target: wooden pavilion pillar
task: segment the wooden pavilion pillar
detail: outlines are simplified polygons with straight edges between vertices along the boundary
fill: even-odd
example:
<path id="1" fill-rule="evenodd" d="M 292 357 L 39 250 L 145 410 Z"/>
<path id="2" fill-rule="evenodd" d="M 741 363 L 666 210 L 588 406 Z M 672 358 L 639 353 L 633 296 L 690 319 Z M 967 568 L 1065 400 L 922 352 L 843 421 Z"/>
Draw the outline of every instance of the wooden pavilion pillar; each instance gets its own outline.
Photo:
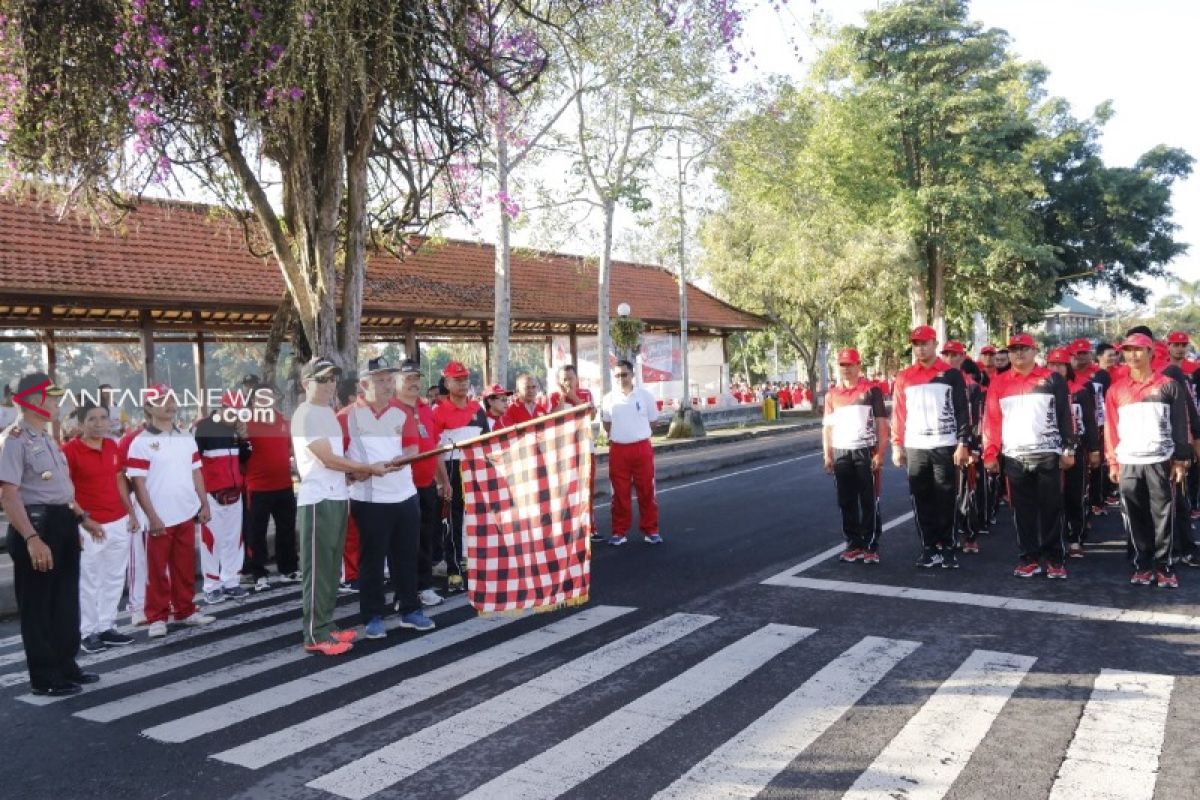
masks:
<path id="1" fill-rule="evenodd" d="M 420 362 L 420 357 L 419 344 L 416 337 L 414 320 L 410 319 L 405 324 L 404 333 L 405 351 L 408 358 Z"/>
<path id="2" fill-rule="evenodd" d="M 41 343 L 42 359 L 45 366 L 46 373 L 52 382 L 57 383 L 57 352 L 55 336 L 52 329 L 46 328 L 41 335 Z"/>
<path id="3" fill-rule="evenodd" d="M 576 323 L 570 323 L 569 328 L 569 346 L 571 363 L 578 371 L 578 335 Z"/>
<path id="4" fill-rule="evenodd" d="M 146 386 L 155 383 L 155 365 L 154 340 L 149 311 L 141 310 L 139 314 L 139 331 L 143 353 L 143 378 Z"/>
<path id="5" fill-rule="evenodd" d="M 195 373 L 195 382 L 200 400 L 200 417 L 208 414 L 207 402 L 206 363 L 205 345 L 206 339 L 203 331 L 197 331 L 195 340 L 193 344 L 193 357 Z"/>

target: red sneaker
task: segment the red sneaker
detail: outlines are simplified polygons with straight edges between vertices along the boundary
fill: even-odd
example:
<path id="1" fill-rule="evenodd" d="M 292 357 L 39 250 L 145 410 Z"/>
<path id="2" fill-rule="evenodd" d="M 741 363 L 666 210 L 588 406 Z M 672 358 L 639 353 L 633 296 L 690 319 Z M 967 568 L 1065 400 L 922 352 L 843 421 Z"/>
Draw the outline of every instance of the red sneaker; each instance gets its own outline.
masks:
<path id="1" fill-rule="evenodd" d="M 880 564 L 880 557 L 878 552 L 868 551 L 864 551 L 862 555 L 862 562 L 865 564 Z"/>
<path id="2" fill-rule="evenodd" d="M 348 643 L 354 641 L 357 636 L 357 630 L 352 629 L 334 631 L 331 635 L 333 640 L 340 643 Z"/>
<path id="3" fill-rule="evenodd" d="M 318 653 L 329 656 L 341 655 L 352 649 L 352 644 L 348 642 L 342 642 L 330 640 L 311 644 L 304 645 L 305 650 L 311 653 Z"/>
<path id="4" fill-rule="evenodd" d="M 1042 573 L 1042 569 L 1039 562 L 1035 561 L 1019 564 L 1014 570 L 1013 574 L 1018 577 L 1025 578 L 1030 578 Z"/>
<path id="5" fill-rule="evenodd" d="M 1071 558 L 1084 558 L 1084 551 L 1083 546 L 1079 543 L 1073 543 L 1068 544 L 1068 556 Z"/>
<path id="6" fill-rule="evenodd" d="M 1048 579 L 1067 579 L 1067 572 L 1064 565 L 1047 564 L 1046 575 Z"/>
<path id="7" fill-rule="evenodd" d="M 839 557 L 839 561 L 851 563 L 862 560 L 864 554 L 862 550 L 857 548 L 849 548 L 842 552 Z"/>
<path id="8" fill-rule="evenodd" d="M 1156 584 L 1158 588 L 1170 588 L 1175 589 L 1179 587 L 1178 577 L 1172 572 L 1168 570 L 1160 569 L 1156 573 Z"/>
<path id="9" fill-rule="evenodd" d="M 962 546 L 962 553 L 980 553 L 980 548 L 977 542 L 973 541 L 965 541 Z"/>
<path id="10" fill-rule="evenodd" d="M 1136 571 L 1132 576 L 1130 582 L 1131 584 L 1142 585 L 1151 585 L 1154 581 L 1154 573 L 1148 570 L 1141 571 Z"/>
<path id="11" fill-rule="evenodd" d="M 1106 509 L 1102 506 L 1092 506 L 1091 509 L 1091 516 L 1105 516 L 1107 513 Z"/>

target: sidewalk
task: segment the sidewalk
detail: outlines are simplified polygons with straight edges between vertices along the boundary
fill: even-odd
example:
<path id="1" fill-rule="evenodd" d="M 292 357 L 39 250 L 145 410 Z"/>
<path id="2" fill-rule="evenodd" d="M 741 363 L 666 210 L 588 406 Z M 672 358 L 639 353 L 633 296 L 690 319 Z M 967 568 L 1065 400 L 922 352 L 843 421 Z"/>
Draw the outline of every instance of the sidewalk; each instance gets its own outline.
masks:
<path id="1" fill-rule="evenodd" d="M 670 440 L 660 437 L 654 437 L 656 480 L 662 482 L 712 472 L 754 461 L 815 450 L 820 440 L 811 433 L 820 427 L 820 418 L 788 414 L 783 420 L 743 427 L 717 430 L 700 439 Z M 16 609 L 11 560 L 6 554 L 0 554 L 0 618 L 15 615 Z M 607 448 L 598 448 L 597 455 L 596 498 L 607 499 L 611 493 L 608 480 Z"/>

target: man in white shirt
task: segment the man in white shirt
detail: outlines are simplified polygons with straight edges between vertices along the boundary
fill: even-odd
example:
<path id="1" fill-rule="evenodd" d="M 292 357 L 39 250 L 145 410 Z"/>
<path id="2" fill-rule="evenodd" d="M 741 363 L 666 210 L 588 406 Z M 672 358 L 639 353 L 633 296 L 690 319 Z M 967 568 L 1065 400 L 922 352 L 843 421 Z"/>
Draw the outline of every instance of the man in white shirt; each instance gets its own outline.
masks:
<path id="1" fill-rule="evenodd" d="M 657 401 L 648 391 L 634 386 L 632 362 L 622 360 L 617 362 L 613 372 L 615 387 L 603 399 L 601 405 L 601 419 L 609 438 L 609 473 L 612 490 L 611 514 L 612 532 L 607 544 L 614 546 L 625 545 L 632 522 L 632 488 L 636 487 L 639 510 L 639 526 L 646 544 L 661 544 L 663 540 L 659 532 L 658 508 L 655 491 L 655 472 L 651 439 L 651 422 L 657 415 Z"/>
<path id="2" fill-rule="evenodd" d="M 315 357 L 303 368 L 301 378 L 306 400 L 297 407 L 292 419 L 291 434 L 297 471 L 301 479 L 297 496 L 297 521 L 302 588 L 304 646 L 307 651 L 333 656 L 347 652 L 356 634 L 354 630 L 338 630 L 331 621 L 336 604 L 349 507 L 346 473 L 382 476 L 388 472 L 383 463 L 363 464 L 346 458 L 342 430 L 332 409 L 337 380 L 341 370 L 330 359 Z"/>
<path id="3" fill-rule="evenodd" d="M 422 613 L 418 590 L 418 563 L 420 536 L 420 504 L 410 465 L 394 466 L 395 461 L 418 453 L 420 440 L 416 416 L 406 411 L 394 399 L 398 368 L 392 366 L 383 358 L 375 358 L 362 365 L 360 372 L 361 397 L 338 413 L 347 446 L 347 456 L 362 463 L 382 463 L 388 465 L 387 473 L 353 481 L 350 488 L 351 512 L 359 533 L 360 606 L 367 638 L 384 638 L 387 633 L 382 618 L 387 609 L 384 587 L 384 564 L 388 563 L 396 607 L 400 614 L 400 627 L 424 631 L 433 630 L 436 624 Z"/>

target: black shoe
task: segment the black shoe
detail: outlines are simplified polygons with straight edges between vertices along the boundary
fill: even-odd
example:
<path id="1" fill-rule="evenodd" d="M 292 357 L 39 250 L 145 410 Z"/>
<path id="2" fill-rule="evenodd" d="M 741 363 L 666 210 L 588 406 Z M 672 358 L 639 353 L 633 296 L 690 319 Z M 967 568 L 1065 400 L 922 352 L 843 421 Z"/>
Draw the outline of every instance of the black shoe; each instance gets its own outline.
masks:
<path id="1" fill-rule="evenodd" d="M 70 677 L 68 680 L 72 683 L 80 685 L 93 684 L 100 681 L 100 675 L 92 672 L 80 671 L 80 672 Z"/>
<path id="2" fill-rule="evenodd" d="M 931 568 L 942 564 L 943 556 L 935 551 L 930 551 L 923 554 L 920 559 L 916 562 L 916 566 L 920 568 Z"/>
<path id="3" fill-rule="evenodd" d="M 956 552 L 952 550 L 943 551 L 941 558 L 941 567 L 944 569 L 959 569 L 959 563 Z"/>
<path id="4" fill-rule="evenodd" d="M 31 693 L 38 696 L 63 697 L 79 694 L 83 689 L 78 683 L 67 682 L 50 687 L 41 687 L 31 686 Z"/>
<path id="5" fill-rule="evenodd" d="M 98 635 L 100 641 L 109 646 L 121 647 L 130 645 L 134 643 L 135 639 L 131 636 L 120 632 L 111 628 Z"/>
<path id="6" fill-rule="evenodd" d="M 107 644 L 104 642 L 99 634 L 92 634 L 81 639 L 80 644 L 80 648 L 84 653 L 93 654 L 101 652 L 107 649 Z"/>
<path id="7" fill-rule="evenodd" d="M 603 543 L 607 541 L 607 536 L 600 532 L 594 532 L 590 538 L 591 542 L 596 543 Z"/>
<path id="8" fill-rule="evenodd" d="M 1181 563 L 1189 567 L 1200 568 L 1200 556 L 1194 553 L 1190 553 L 1183 556 L 1180 560 Z"/>

